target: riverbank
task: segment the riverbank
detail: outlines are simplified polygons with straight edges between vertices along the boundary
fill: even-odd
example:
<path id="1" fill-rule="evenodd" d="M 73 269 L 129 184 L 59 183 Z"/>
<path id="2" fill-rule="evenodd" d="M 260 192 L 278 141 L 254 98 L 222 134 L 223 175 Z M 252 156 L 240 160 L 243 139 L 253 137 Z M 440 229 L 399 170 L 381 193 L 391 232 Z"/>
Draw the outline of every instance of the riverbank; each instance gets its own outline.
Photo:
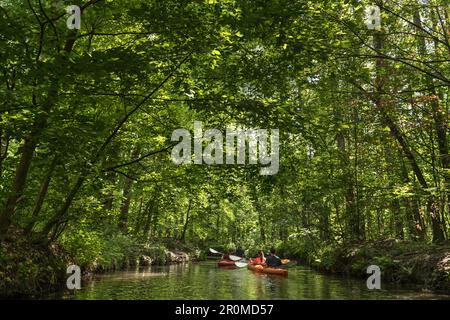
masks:
<path id="1" fill-rule="evenodd" d="M 0 243 L 0 297 L 7 298 L 23 297 L 28 298 L 38 297 L 43 294 L 59 291 L 65 288 L 67 276 L 66 271 L 68 266 L 74 264 L 80 267 L 84 276 L 96 273 L 101 273 L 122 270 L 142 266 L 178 264 L 200 259 L 201 250 L 178 243 L 144 243 L 134 239 L 124 237 L 120 239 L 105 239 L 105 245 L 98 251 L 88 250 L 82 251 L 78 250 L 74 251 L 60 243 L 48 246 L 34 243 L 19 229 L 10 230 L 7 238 Z"/>
<path id="2" fill-rule="evenodd" d="M 19 297 L 32 297 L 46 292 L 50 292 L 60 290 L 65 283 L 65 272 L 68 264 L 69 258 L 68 254 L 58 245 L 46 246 L 31 243 L 21 230 L 15 229 L 10 231 L 8 236 L 4 241 L 0 242 L 0 297 L 6 298 Z"/>
<path id="3" fill-rule="evenodd" d="M 320 272 L 343 275 L 361 278 L 367 278 L 367 266 L 374 265 L 381 267 L 382 277 L 382 282 L 385 281 L 405 286 L 414 286 L 431 291 L 450 293 L 450 243 L 436 244 L 427 244 L 389 239 L 363 243 L 335 246 L 324 246 L 314 251 L 304 251 L 300 256 L 300 261 L 309 265 Z"/>
<path id="4" fill-rule="evenodd" d="M 98 249 L 88 241 L 84 241 L 84 247 L 80 245 L 81 241 L 77 241 L 74 247 L 64 246 L 65 242 L 49 246 L 34 244 L 19 230 L 13 230 L 5 241 L 0 243 L 0 297 L 32 297 L 51 292 L 63 290 L 65 285 L 67 276 L 66 271 L 67 266 L 73 264 L 80 266 L 84 275 L 96 274 L 122 270 L 143 266 L 176 264 L 206 259 L 207 251 L 174 241 L 144 242 L 125 236 L 110 238 L 102 238 L 102 245 Z M 291 242 L 279 247 L 279 255 L 294 258 L 325 274 L 339 274 L 363 279 L 368 277 L 366 270 L 369 265 L 378 265 L 382 270 L 382 283 L 393 283 L 403 286 L 414 286 L 421 289 L 439 292 L 450 293 L 450 244 L 425 244 L 407 241 L 388 240 L 335 246 L 329 245 L 319 245 L 312 242 L 302 243 Z"/>

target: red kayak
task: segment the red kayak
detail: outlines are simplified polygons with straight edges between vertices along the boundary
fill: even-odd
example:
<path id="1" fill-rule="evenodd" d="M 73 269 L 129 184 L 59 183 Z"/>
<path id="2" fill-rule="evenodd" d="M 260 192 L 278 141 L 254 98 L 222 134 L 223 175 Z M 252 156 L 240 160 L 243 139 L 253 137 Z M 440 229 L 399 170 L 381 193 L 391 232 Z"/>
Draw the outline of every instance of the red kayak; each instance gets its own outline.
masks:
<path id="1" fill-rule="evenodd" d="M 236 267 L 235 262 L 230 260 L 221 260 L 218 262 L 218 266 L 221 267 Z"/>

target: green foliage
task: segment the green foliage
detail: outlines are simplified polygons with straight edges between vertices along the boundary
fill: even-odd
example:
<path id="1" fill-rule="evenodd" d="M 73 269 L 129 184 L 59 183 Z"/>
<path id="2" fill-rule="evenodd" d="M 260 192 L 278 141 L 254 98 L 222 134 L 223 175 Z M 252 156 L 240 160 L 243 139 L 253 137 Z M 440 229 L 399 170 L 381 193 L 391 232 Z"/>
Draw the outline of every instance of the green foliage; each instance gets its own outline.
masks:
<path id="1" fill-rule="evenodd" d="M 93 263 L 102 253 L 104 248 L 104 241 L 100 233 L 94 232 L 87 232 L 83 230 L 73 230 L 73 232 L 65 233 L 61 239 L 61 244 L 69 254 L 74 259 L 74 263 L 84 268 L 89 267 L 89 264 Z"/>
<path id="2" fill-rule="evenodd" d="M 334 246 L 330 245 L 326 246 L 323 246 L 318 250 L 311 254 L 312 255 L 308 258 L 311 260 L 311 264 L 321 269 L 329 271 L 334 270 L 337 264 L 338 258 L 337 252 L 338 252 Z"/>
<path id="3" fill-rule="evenodd" d="M 160 265 L 164 265 L 167 263 L 168 259 L 168 252 L 165 246 L 156 244 L 154 245 L 150 245 L 144 249 L 144 253 L 152 258 L 154 264 Z"/>
<path id="4" fill-rule="evenodd" d="M 127 263 L 129 263 L 128 259 L 133 259 L 133 257 L 135 262 L 137 257 L 136 248 L 137 244 L 131 239 L 121 234 L 115 234 L 107 239 L 103 242 L 102 251 L 98 257 L 98 263 L 102 268 L 107 269 L 113 269 L 120 268 Z"/>
<path id="5" fill-rule="evenodd" d="M 306 261 L 311 262 L 309 261 L 315 257 L 312 255 L 318 254 L 321 247 L 323 248 L 322 243 L 320 243 L 320 240 L 314 237 L 309 230 L 305 229 L 298 233 L 292 233 L 289 237 L 287 241 L 282 242 L 280 246 L 278 246 L 278 250 L 281 255 L 288 257 L 295 257 L 300 259 L 306 262 Z"/>
<path id="6" fill-rule="evenodd" d="M 112 270 L 120 268 L 127 265 L 129 259 L 134 257 L 135 261 L 137 255 L 136 251 L 137 243 L 132 239 L 119 233 L 107 234 L 103 234 L 96 231 L 89 232 L 81 230 L 75 230 L 70 233 L 65 233 L 61 240 L 62 246 L 72 258 L 74 262 L 85 270 L 95 269 L 108 270 Z"/>
<path id="7" fill-rule="evenodd" d="M 448 239 L 450 174 L 448 122 L 449 112 L 448 11 L 438 1 L 385 3 L 381 32 L 368 29 L 364 22 L 364 9 L 371 1 L 193 0 L 138 0 L 90 1 L 83 10 L 82 30 L 68 30 L 62 8 L 45 1 L 8 0 L 0 4 L 0 224 L 0 239 L 7 238 L 7 232 L 14 227 L 25 230 L 26 237 L 48 244 L 61 244 L 76 263 L 85 267 L 111 269 L 133 264 L 145 250 L 159 264 L 167 263 L 167 249 L 215 248 L 223 252 L 243 245 L 249 255 L 275 245 L 283 256 L 294 257 L 329 268 L 346 263 L 358 270 L 363 266 L 339 250 L 341 246 L 388 238 L 407 239 L 424 244 Z M 259 167 L 251 165 L 176 165 L 171 161 L 172 131 L 182 128 L 191 130 L 194 121 L 202 121 L 205 127 L 225 130 L 229 125 L 280 130 L 280 173 L 265 178 L 259 174 Z M 357 258 L 378 256 L 373 248 L 362 248 Z M 0 266 L 9 264 L 8 256 L 0 256 Z"/>

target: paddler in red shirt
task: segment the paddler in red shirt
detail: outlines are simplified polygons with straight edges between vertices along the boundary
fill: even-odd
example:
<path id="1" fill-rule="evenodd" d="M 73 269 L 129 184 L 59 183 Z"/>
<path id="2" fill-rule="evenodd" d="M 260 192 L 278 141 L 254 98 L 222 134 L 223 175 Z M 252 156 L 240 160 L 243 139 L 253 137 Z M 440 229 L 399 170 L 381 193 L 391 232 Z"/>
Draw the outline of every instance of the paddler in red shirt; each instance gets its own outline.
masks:
<path id="1" fill-rule="evenodd" d="M 264 252 L 261 250 L 258 254 L 256 258 L 252 259 L 251 260 L 252 264 L 264 264 L 266 260 L 264 256 Z"/>

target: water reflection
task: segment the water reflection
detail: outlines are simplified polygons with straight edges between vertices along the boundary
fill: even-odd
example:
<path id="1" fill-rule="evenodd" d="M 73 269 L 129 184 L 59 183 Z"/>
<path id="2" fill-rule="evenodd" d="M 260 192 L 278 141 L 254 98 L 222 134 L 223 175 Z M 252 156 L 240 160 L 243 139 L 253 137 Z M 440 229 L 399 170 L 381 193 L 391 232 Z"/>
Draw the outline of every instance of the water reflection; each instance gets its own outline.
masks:
<path id="1" fill-rule="evenodd" d="M 306 299 L 450 299 L 449 296 L 433 294 L 425 292 L 388 287 L 380 291 L 371 291 L 366 288 L 365 280 L 349 279 L 319 274 L 304 267 L 296 267 L 289 269 L 289 277 L 283 277 L 256 273 L 243 269 L 218 269 L 213 261 L 203 263 L 143 268 L 122 272 L 118 272 L 94 277 L 91 282 L 84 282 L 82 290 L 64 297 L 68 299 L 151 299 L 155 300 L 176 299 L 211 299 L 215 300 L 234 299 L 264 300 L 287 299 L 297 300 Z"/>

